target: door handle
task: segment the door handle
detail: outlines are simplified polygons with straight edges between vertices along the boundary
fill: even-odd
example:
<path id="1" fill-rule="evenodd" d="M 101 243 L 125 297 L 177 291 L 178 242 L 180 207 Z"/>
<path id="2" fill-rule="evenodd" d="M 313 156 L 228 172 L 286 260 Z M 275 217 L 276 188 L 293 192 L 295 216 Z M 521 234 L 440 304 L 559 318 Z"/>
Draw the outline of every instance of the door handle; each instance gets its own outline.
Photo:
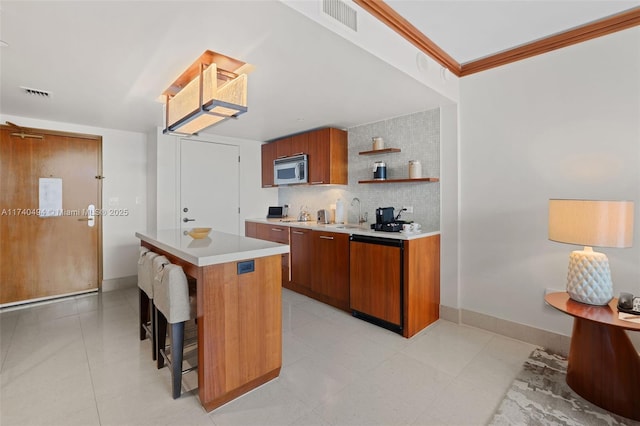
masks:
<path id="1" fill-rule="evenodd" d="M 87 210 L 87 218 L 86 218 L 89 227 L 93 227 L 95 224 L 95 205 L 91 204 L 89 204 Z"/>
<path id="2" fill-rule="evenodd" d="M 332 240 L 335 238 L 331 236 L 325 236 L 321 235 L 321 236 L 318 237 L 322 239 Z"/>
<path id="3" fill-rule="evenodd" d="M 185 217 L 183 220 L 184 224 L 185 223 L 192 221 L 194 221 L 197 219 L 189 219 Z"/>

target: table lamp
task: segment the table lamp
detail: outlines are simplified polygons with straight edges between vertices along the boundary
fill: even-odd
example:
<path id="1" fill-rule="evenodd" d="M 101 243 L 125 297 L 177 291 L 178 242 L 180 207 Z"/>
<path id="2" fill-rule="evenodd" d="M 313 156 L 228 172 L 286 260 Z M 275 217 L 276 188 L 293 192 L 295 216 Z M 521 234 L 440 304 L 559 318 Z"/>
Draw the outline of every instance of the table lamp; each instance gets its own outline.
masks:
<path id="1" fill-rule="evenodd" d="M 549 199 L 549 223 L 548 238 L 553 241 L 584 246 L 583 250 L 571 252 L 567 280 L 567 292 L 572 300 L 593 305 L 606 305 L 613 297 L 612 281 L 607 255 L 593 251 L 592 246 L 625 248 L 632 246 L 634 204 L 630 201 L 610 201 L 559 199 Z"/>

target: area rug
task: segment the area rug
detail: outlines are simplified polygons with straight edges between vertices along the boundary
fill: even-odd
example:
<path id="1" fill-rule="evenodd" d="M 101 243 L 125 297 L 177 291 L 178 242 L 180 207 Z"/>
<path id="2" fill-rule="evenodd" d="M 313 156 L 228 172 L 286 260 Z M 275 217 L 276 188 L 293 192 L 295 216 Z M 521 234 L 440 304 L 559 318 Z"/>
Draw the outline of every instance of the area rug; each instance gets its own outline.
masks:
<path id="1" fill-rule="evenodd" d="M 488 425 L 565 425 L 569 426 L 602 425 L 640 425 L 640 423 L 612 413 L 590 403 L 575 393 L 566 383 L 566 376 L 567 360 L 562 356 L 546 352 L 542 349 L 536 349 L 531 354 L 509 389 Z"/>

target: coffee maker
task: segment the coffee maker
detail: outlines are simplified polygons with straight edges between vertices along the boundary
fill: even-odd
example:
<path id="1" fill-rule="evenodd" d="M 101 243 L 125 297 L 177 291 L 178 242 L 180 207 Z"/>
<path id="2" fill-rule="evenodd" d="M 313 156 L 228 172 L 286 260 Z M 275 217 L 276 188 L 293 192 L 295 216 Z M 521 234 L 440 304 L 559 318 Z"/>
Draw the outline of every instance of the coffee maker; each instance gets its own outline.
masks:
<path id="1" fill-rule="evenodd" d="M 393 207 L 380 207 L 376 209 L 376 223 L 371 225 L 371 228 L 377 231 L 394 232 L 399 232 L 402 228 L 402 223 L 395 220 Z"/>

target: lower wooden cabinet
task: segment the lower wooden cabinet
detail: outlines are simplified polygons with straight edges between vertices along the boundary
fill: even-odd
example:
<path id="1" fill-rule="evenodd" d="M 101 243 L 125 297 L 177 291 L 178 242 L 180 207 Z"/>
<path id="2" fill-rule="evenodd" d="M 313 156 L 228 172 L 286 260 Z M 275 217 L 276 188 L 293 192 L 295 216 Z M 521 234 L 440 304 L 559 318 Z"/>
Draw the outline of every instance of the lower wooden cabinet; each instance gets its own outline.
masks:
<path id="1" fill-rule="evenodd" d="M 291 279 L 289 284 L 289 288 L 295 291 L 307 293 L 311 288 L 311 276 L 313 257 L 313 247 L 312 230 L 303 228 L 298 228 L 292 227 L 290 230 L 290 259 Z"/>
<path id="2" fill-rule="evenodd" d="M 282 286 L 348 312 L 360 311 L 391 324 L 400 325 L 403 337 L 411 337 L 439 318 L 440 290 L 440 235 L 436 235 L 404 241 L 402 257 L 399 253 L 400 248 L 375 245 L 366 245 L 351 241 L 349 234 L 254 222 L 245 222 L 245 236 L 290 244 L 290 253 L 282 256 Z"/>
<path id="3" fill-rule="evenodd" d="M 311 290 L 317 299 L 345 311 L 350 311 L 349 304 L 349 234 L 318 231 L 313 231 L 313 252 Z"/>
<path id="4" fill-rule="evenodd" d="M 245 236 L 274 242 L 284 244 L 289 244 L 289 227 L 285 226 L 259 223 L 245 221 Z M 282 274 L 282 283 L 284 287 L 289 283 L 290 277 L 289 258 L 289 254 L 281 254 Z"/>

